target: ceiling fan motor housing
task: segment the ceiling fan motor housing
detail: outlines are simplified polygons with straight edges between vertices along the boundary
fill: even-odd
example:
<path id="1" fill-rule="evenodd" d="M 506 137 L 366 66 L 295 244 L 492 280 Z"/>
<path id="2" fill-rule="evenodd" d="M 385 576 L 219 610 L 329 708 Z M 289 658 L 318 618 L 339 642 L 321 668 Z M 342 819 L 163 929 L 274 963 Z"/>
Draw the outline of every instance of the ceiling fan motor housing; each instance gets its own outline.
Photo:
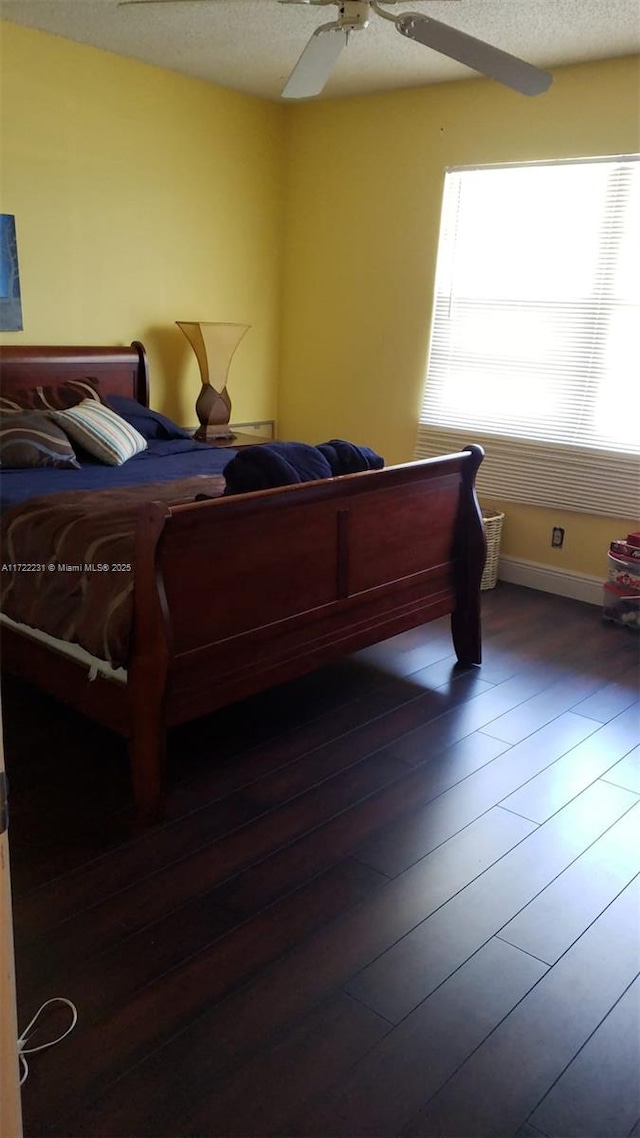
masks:
<path id="1" fill-rule="evenodd" d="M 369 22 L 370 14 L 370 7 L 369 0 L 340 0 L 340 17 L 338 21 L 339 27 L 348 31 L 354 31 L 366 28 Z"/>

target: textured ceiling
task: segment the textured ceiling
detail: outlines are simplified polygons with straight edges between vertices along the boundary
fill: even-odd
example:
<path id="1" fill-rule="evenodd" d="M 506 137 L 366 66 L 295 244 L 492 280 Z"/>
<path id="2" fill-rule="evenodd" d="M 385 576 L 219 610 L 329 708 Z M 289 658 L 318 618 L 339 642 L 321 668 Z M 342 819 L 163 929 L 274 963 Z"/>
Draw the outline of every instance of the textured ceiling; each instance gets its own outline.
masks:
<path id="1" fill-rule="evenodd" d="M 336 17 L 337 8 L 278 3 L 274 0 L 183 0 L 179 2 L 121 6 L 117 0 L 0 0 L 0 14 L 6 20 L 59 35 L 233 89 L 276 99 L 314 28 Z M 422 12 L 547 69 L 564 64 L 640 53 L 640 0 L 408 0 L 392 10 Z M 321 97 L 327 97 L 415 86 L 474 76 L 469 69 L 397 34 L 392 24 L 374 15 L 368 28 L 353 35 Z"/>

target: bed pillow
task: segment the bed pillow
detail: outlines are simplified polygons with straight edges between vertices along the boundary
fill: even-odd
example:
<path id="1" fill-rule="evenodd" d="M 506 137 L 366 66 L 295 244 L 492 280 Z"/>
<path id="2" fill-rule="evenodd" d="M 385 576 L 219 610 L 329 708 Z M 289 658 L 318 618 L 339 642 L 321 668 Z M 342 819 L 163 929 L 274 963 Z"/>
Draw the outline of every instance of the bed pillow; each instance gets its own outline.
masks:
<path id="1" fill-rule="evenodd" d="M 11 396 L 0 397 L 0 410 L 5 411 L 30 410 L 46 411 L 67 409 L 74 406 L 87 399 L 101 402 L 97 381 L 87 378 L 79 380 L 70 380 L 55 387 L 51 386 L 37 386 L 31 389 L 26 388 L 15 391 Z"/>
<path id="2" fill-rule="evenodd" d="M 175 439 L 192 438 L 193 432 L 181 427 L 167 417 L 158 412 L 144 406 L 134 399 L 115 395 L 108 398 L 108 405 L 140 433 L 147 440 L 161 440 L 166 441 Z"/>
<path id="3" fill-rule="evenodd" d="M 147 448 L 147 442 L 140 433 L 127 423 L 114 411 L 103 404 L 92 399 L 88 399 L 66 410 L 50 412 L 50 415 L 72 440 L 81 446 L 91 455 L 107 465 L 119 466 Z"/>
<path id="4" fill-rule="evenodd" d="M 52 421 L 46 413 L 32 411 L 15 411 L 7 413 L 0 413 L 0 466 L 4 469 L 18 469 L 48 467 L 61 468 L 79 468 L 79 464 L 70 441 L 64 431 Z"/>

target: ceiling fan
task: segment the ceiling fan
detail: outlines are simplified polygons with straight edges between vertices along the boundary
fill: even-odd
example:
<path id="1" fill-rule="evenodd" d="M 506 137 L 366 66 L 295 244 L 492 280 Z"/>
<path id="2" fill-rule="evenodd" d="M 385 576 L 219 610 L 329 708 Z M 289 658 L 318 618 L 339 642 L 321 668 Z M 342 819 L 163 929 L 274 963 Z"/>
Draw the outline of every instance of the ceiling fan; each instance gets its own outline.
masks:
<path id="1" fill-rule="evenodd" d="M 496 47 L 430 17 L 416 12 L 402 12 L 397 15 L 385 9 L 403 0 L 278 0 L 284 4 L 304 4 L 314 6 L 336 5 L 339 12 L 338 18 L 316 28 L 298 60 L 282 92 L 283 98 L 306 98 L 319 94 L 324 88 L 335 65 L 351 34 L 367 28 L 372 13 L 393 23 L 397 31 L 406 38 L 430 48 L 469 67 L 483 75 L 526 95 L 537 95 L 547 90 L 553 81 L 550 74 Z M 193 3 L 193 0 L 120 0 L 119 6 L 154 3 Z"/>

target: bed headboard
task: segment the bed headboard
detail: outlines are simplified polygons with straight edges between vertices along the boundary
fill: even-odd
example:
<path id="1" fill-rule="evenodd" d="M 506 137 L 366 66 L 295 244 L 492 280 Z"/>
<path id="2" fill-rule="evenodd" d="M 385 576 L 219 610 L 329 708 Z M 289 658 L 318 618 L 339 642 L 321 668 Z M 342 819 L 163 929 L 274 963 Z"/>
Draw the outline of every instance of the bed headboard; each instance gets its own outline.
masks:
<path id="1" fill-rule="evenodd" d="M 147 407 L 149 403 L 149 384 L 147 359 L 144 346 L 135 340 L 130 347 L 50 346 L 0 345 L 0 390 L 5 397 L 16 391 L 43 386 L 55 387 L 70 380 L 91 378 L 97 380 L 100 391 L 104 396 L 120 394 L 135 399 Z"/>

